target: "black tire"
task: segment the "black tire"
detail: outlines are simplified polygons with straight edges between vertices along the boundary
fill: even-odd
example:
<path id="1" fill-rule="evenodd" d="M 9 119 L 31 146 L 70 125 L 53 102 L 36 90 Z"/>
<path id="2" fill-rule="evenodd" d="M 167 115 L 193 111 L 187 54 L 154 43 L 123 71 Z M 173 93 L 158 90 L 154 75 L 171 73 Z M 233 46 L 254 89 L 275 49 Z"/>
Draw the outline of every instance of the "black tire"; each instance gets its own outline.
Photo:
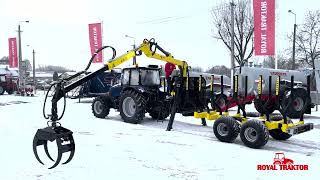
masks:
<path id="1" fill-rule="evenodd" d="M 121 94 L 119 106 L 120 115 L 124 121 L 125 122 L 135 124 L 139 123 L 144 117 L 145 115 L 146 106 L 146 102 L 145 97 L 141 94 L 132 90 L 129 90 L 125 91 Z"/>
<path id="2" fill-rule="evenodd" d="M 258 120 L 249 120 L 241 126 L 240 133 L 240 137 L 243 143 L 247 146 L 251 148 L 256 148 L 254 149 L 260 148 L 265 145 L 268 141 L 269 137 L 269 132 L 268 130 L 262 121 Z"/>
<path id="3" fill-rule="evenodd" d="M 5 91 L 3 87 L 1 85 L 0 87 L 0 95 L 3 95 Z"/>
<path id="4" fill-rule="evenodd" d="M 157 107 L 153 107 L 149 113 L 149 115 L 153 118 L 151 119 L 159 120 L 163 120 L 167 118 L 170 114 L 169 109 L 167 107 L 155 106 Z"/>
<path id="5" fill-rule="evenodd" d="M 254 106 L 257 111 L 261 114 L 263 113 L 266 114 L 266 112 L 263 112 L 263 110 L 262 105 L 267 101 L 264 101 L 260 99 L 256 98 L 255 100 L 254 98 Z M 275 110 L 275 106 L 272 104 L 271 106 L 267 106 L 266 109 L 269 114 L 273 113 Z"/>
<path id="6" fill-rule="evenodd" d="M 271 114 L 270 117 L 269 117 L 271 121 L 279 121 L 283 119 L 283 116 L 280 114 Z"/>
<path id="7" fill-rule="evenodd" d="M 11 88 L 10 90 L 6 90 L 6 91 L 9 95 L 13 94 L 13 90 Z"/>
<path id="8" fill-rule="evenodd" d="M 240 125 L 233 117 L 227 116 L 223 116 L 219 118 L 214 122 L 213 129 L 214 133 L 217 138 L 218 139 L 223 142 L 228 142 L 230 143 L 234 141 L 237 137 L 240 131 Z"/>
<path id="9" fill-rule="evenodd" d="M 226 106 L 227 102 L 227 96 L 223 94 L 221 95 L 222 94 L 218 94 L 216 97 L 217 100 L 218 98 L 220 99 L 218 100 L 220 101 L 216 102 L 217 104 L 220 108 L 224 108 Z M 213 105 L 211 102 L 211 105 L 212 109 L 216 109 Z M 222 98 L 220 98 L 219 97 L 220 97 Z"/>
<path id="10" fill-rule="evenodd" d="M 96 97 L 92 103 L 92 113 L 93 113 L 95 117 L 100 118 L 104 118 L 109 114 L 110 110 L 110 106 L 109 104 L 111 100 L 110 97 L 107 97 L 99 96 L 97 97 Z"/>
<path id="11" fill-rule="evenodd" d="M 289 139 L 292 135 L 289 134 L 284 132 L 280 129 L 272 129 L 274 130 L 270 130 L 269 133 L 272 138 L 278 140 L 285 140 Z"/>
<path id="12" fill-rule="evenodd" d="M 301 88 L 295 88 L 297 89 L 293 89 L 292 93 L 294 98 L 292 103 L 291 105 L 293 106 L 289 106 L 287 110 L 287 116 L 291 118 L 299 118 L 307 99 L 307 92 L 305 89 Z M 288 104 L 290 96 L 290 90 L 287 90 L 282 99 L 282 105 L 284 108 Z"/>
<path id="13" fill-rule="evenodd" d="M 246 112 L 246 116 L 249 117 L 260 117 L 260 113 L 258 112 Z"/>

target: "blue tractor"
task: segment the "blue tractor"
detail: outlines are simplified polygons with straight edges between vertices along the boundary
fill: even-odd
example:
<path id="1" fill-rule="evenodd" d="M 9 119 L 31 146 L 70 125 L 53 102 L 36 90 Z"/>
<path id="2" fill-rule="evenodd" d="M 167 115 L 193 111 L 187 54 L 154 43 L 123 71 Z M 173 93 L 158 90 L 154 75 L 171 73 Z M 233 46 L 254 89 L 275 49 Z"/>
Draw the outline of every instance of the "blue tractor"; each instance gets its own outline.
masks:
<path id="1" fill-rule="evenodd" d="M 121 83 L 118 84 L 111 87 L 109 91 L 105 95 L 101 95 L 95 98 L 92 104 L 92 111 L 95 117 L 101 118 L 105 118 L 109 113 L 111 107 L 120 111 L 120 115 L 125 122 L 137 124 L 144 118 L 146 111 L 154 119 L 162 120 L 168 117 L 170 113 L 170 107 L 171 101 L 165 97 L 169 94 L 160 90 L 161 85 L 160 72 L 161 72 L 159 67 L 154 65 L 151 65 L 147 67 L 140 67 L 124 68 L 122 72 L 121 79 Z"/>

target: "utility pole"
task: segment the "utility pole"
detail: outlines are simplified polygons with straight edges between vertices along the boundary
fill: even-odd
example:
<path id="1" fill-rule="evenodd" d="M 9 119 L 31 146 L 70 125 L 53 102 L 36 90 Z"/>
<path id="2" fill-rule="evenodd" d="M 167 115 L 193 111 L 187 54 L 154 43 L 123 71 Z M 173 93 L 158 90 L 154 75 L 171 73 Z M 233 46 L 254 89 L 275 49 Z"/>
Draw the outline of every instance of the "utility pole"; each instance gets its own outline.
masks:
<path id="1" fill-rule="evenodd" d="M 19 52 L 18 50 L 19 54 L 18 52 L 19 64 L 18 62 L 19 66 L 19 90 L 20 88 L 23 84 L 22 80 L 23 81 L 22 65 L 22 56 L 21 41 L 21 34 L 20 23 L 18 26 L 18 48 Z"/>
<path id="2" fill-rule="evenodd" d="M 22 32 L 20 27 L 20 23 L 25 22 L 25 23 L 29 23 L 29 21 L 19 21 L 18 28 L 18 51 L 19 55 L 18 57 L 19 61 L 18 65 L 19 63 L 19 69 L 18 67 L 19 71 L 19 89 L 22 86 L 24 86 L 24 71 L 22 67 L 22 54 L 21 39 L 21 32 Z"/>
<path id="3" fill-rule="evenodd" d="M 33 54 L 33 84 L 36 91 L 36 83 L 35 70 L 35 51 L 34 48 L 32 52 Z"/>
<path id="4" fill-rule="evenodd" d="M 235 5 L 233 1 L 231 3 L 230 1 L 231 11 L 231 76 L 233 76 L 234 66 L 235 68 L 234 55 L 234 7 Z"/>
<path id="5" fill-rule="evenodd" d="M 297 26 L 295 22 L 294 26 L 294 30 L 293 41 L 293 53 L 292 57 L 293 61 L 292 68 L 294 71 L 296 69 L 295 62 L 295 46 L 296 42 L 295 44 L 296 40 L 296 28 Z"/>
<path id="6" fill-rule="evenodd" d="M 130 38 L 134 40 L 134 44 L 132 45 L 133 47 L 134 50 L 136 48 L 135 43 L 135 37 L 129 36 L 130 35 L 125 35 L 125 37 Z M 134 56 L 133 59 L 133 65 L 137 64 L 136 63 L 136 56 Z"/>
<path id="7" fill-rule="evenodd" d="M 293 45 L 292 60 L 292 69 L 294 70 L 296 69 L 295 62 L 295 46 L 296 42 L 295 44 L 296 40 L 296 26 L 297 28 L 296 19 L 296 15 L 292 10 L 288 10 L 288 12 L 293 14 L 295 19 L 293 20 L 295 21 L 294 25 L 293 40 Z"/>

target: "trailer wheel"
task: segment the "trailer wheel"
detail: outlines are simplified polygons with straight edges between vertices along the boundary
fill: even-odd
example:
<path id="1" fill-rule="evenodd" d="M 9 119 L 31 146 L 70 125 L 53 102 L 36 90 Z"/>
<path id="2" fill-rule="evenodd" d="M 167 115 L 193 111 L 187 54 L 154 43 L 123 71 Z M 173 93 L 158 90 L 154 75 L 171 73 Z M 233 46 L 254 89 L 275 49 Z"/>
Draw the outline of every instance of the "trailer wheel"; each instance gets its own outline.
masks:
<path id="1" fill-rule="evenodd" d="M 282 100 L 282 104 L 285 108 L 286 107 L 289 101 L 290 97 L 290 92 L 293 93 L 293 98 L 291 106 L 289 106 L 287 112 L 287 116 L 291 118 L 299 118 L 304 106 L 306 102 L 307 96 L 307 92 L 305 89 L 301 88 L 296 88 L 291 92 L 290 90 L 285 93 L 283 98 Z"/>
<path id="2" fill-rule="evenodd" d="M 122 93 L 121 96 L 119 105 L 120 115 L 124 121 L 124 122 L 136 124 L 140 122 L 143 118 L 145 116 L 146 102 L 145 98 L 143 95 L 132 90 L 127 90 Z"/>
<path id="3" fill-rule="evenodd" d="M 261 114 L 265 114 L 267 113 L 263 111 L 263 107 L 262 107 L 263 105 L 266 101 L 259 99 L 255 98 L 257 99 L 254 99 L 254 106 L 257 111 Z M 275 111 L 275 107 L 274 104 L 271 104 L 271 106 L 267 106 L 266 109 L 269 114 L 273 113 Z"/>
<path id="4" fill-rule="evenodd" d="M 246 112 L 246 116 L 249 117 L 260 117 L 260 113 L 258 112 Z"/>
<path id="5" fill-rule="evenodd" d="M 225 142 L 233 142 L 237 137 L 240 131 L 240 124 L 233 118 L 229 116 L 223 116 L 219 118 L 214 122 L 213 129 L 215 135 L 220 141 Z"/>
<path id="6" fill-rule="evenodd" d="M 285 140 L 289 139 L 292 135 L 289 134 L 284 132 L 280 129 L 272 129 L 274 130 L 270 130 L 269 133 L 272 138 L 278 140 Z"/>
<path id="7" fill-rule="evenodd" d="M 109 102 L 112 100 L 108 97 L 99 96 L 95 98 L 92 104 L 92 113 L 93 113 L 95 117 L 100 118 L 104 118 L 109 114 L 110 110 Z"/>
<path id="8" fill-rule="evenodd" d="M 0 87 L 0 95 L 3 95 L 5 90 L 4 89 L 1 85 Z"/>
<path id="9" fill-rule="evenodd" d="M 9 95 L 13 94 L 13 90 L 11 88 L 10 90 L 6 90 L 6 91 Z"/>
<path id="10" fill-rule="evenodd" d="M 251 148 L 260 148 L 265 145 L 268 141 L 269 137 L 269 133 L 268 130 L 261 120 L 250 120 L 248 121 L 242 125 L 240 132 L 240 137 L 243 143 L 247 146 Z"/>
<path id="11" fill-rule="evenodd" d="M 153 107 L 149 113 L 149 115 L 153 118 L 151 119 L 159 120 L 163 120 L 167 118 L 170 114 L 169 109 L 167 107 L 155 106 L 157 107 Z"/>

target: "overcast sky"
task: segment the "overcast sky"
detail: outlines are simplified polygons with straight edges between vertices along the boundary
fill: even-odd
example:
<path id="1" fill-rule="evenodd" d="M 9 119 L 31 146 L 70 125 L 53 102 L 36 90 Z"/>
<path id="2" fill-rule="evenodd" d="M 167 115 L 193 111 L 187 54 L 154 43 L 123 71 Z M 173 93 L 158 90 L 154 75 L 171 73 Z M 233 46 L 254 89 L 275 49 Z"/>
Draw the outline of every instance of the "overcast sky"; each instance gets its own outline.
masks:
<path id="1" fill-rule="evenodd" d="M 76 70 L 84 69 L 90 57 L 88 30 L 88 23 L 103 22 L 103 39 L 104 45 L 111 45 L 115 47 L 119 56 L 132 47 L 133 39 L 125 38 L 125 34 L 135 37 L 136 44 L 140 44 L 144 38 L 154 38 L 165 49 L 173 54 L 175 58 L 187 61 L 192 66 L 199 66 L 205 69 L 214 65 L 225 65 L 230 67 L 230 54 L 221 42 L 212 38 L 212 25 L 210 9 L 222 2 L 228 3 L 230 1 L 214 0 L 100 0 L 0 0 L 0 57 L 8 55 L 8 38 L 17 36 L 18 21 L 29 20 L 31 23 L 21 23 L 21 29 L 23 30 L 22 37 L 23 58 L 32 59 L 32 49 L 26 45 L 30 45 L 36 50 L 36 66 L 47 64 L 64 66 Z M 294 16 L 288 13 L 289 8 L 297 14 L 297 24 L 302 23 L 305 15 L 308 10 L 320 9 L 320 0 L 276 0 L 276 53 L 290 45 L 286 36 L 293 30 Z M 153 64 L 160 64 L 148 59 L 142 62 Z M 108 52 L 105 52 L 105 58 L 108 59 Z"/>

